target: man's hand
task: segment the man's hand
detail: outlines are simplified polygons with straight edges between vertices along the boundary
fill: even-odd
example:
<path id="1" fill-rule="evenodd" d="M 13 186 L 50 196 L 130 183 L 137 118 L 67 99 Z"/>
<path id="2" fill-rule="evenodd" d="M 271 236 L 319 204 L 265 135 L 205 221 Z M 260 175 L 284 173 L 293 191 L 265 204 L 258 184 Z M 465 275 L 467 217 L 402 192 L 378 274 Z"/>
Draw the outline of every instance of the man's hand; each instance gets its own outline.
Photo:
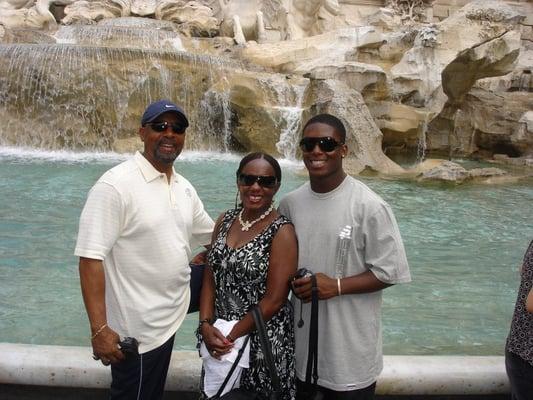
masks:
<path id="1" fill-rule="evenodd" d="M 319 300 L 326 300 L 338 295 L 337 283 L 336 279 L 333 279 L 322 273 L 315 273 L 317 283 L 318 295 Z M 305 303 L 311 302 L 312 289 L 311 277 L 305 277 L 303 278 L 297 279 L 292 282 L 293 290 L 294 294 Z"/>
<path id="2" fill-rule="evenodd" d="M 107 327 L 92 340 L 93 354 L 93 358 L 101 360 L 102 364 L 106 366 L 110 364 L 118 363 L 125 358 L 124 354 L 120 350 L 118 345 L 120 338 L 117 333 L 108 327 Z"/>

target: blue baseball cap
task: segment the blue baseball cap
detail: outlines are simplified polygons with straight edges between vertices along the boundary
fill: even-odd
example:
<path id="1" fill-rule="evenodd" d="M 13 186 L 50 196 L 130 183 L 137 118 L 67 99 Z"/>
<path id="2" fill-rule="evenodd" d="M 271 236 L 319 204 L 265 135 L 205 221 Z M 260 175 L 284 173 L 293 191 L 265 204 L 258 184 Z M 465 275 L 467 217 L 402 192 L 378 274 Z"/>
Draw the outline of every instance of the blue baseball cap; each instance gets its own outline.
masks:
<path id="1" fill-rule="evenodd" d="M 182 108 L 173 103 L 168 100 L 160 100 L 150 104 L 145 110 L 141 120 L 141 126 L 151 122 L 164 113 L 169 112 L 173 112 L 177 114 L 182 118 L 185 123 L 185 127 L 189 127 L 189 122 Z"/>

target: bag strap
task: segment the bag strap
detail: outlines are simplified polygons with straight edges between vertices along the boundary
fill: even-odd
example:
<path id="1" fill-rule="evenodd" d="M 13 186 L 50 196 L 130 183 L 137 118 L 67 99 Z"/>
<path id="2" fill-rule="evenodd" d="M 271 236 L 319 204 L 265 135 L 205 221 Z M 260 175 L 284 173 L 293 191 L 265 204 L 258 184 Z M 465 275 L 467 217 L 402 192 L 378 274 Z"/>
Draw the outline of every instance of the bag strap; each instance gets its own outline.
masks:
<path id="1" fill-rule="evenodd" d="M 281 390 L 279 379 L 273 359 L 273 355 L 270 342 L 268 338 L 266 329 L 263 317 L 259 306 L 255 305 L 251 310 L 253 315 L 256 328 L 261 344 L 266 363 L 269 370 L 272 384 L 275 394 L 276 398 L 280 398 Z"/>
<path id="2" fill-rule="evenodd" d="M 238 354 L 233 364 L 216 394 L 212 397 L 209 399 L 219 399 L 222 394 L 229 380 L 237 366 L 248 343 L 249 339 L 249 335 L 248 334 L 244 340 L 242 347 L 239 349 Z"/>
<path id="3" fill-rule="evenodd" d="M 318 378 L 317 364 L 318 360 L 318 304 L 318 290 L 316 277 L 313 273 L 311 277 L 312 288 L 311 307 L 311 314 L 309 332 L 308 357 L 306 372 L 306 384 L 310 385 L 311 384 L 316 387 Z"/>

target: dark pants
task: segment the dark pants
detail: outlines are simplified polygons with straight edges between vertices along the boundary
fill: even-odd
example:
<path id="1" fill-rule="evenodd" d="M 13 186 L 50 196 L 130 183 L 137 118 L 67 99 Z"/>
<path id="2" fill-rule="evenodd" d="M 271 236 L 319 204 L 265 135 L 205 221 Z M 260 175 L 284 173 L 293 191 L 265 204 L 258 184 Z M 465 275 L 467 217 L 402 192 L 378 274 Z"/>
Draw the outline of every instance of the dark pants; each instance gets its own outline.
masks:
<path id="1" fill-rule="evenodd" d="M 505 362 L 507 374 L 508 375 L 511 387 L 512 400 L 533 400 L 533 366 L 518 355 L 514 353 L 506 351 L 505 358 Z"/>
<path id="2" fill-rule="evenodd" d="M 119 363 L 111 366 L 112 380 L 110 391 L 110 400 L 153 400 L 162 399 L 174 340 L 174 334 L 168 341 L 159 347 L 137 357 L 131 356 Z"/>
<path id="3" fill-rule="evenodd" d="M 317 386 L 318 396 L 316 396 L 317 399 L 326 400 L 373 400 L 375 391 L 376 384 L 375 382 L 366 388 L 350 391 L 334 391 L 330 389 L 319 386 Z M 309 391 L 311 388 L 304 382 L 297 380 L 296 388 L 297 390 L 297 400 L 310 400 Z"/>

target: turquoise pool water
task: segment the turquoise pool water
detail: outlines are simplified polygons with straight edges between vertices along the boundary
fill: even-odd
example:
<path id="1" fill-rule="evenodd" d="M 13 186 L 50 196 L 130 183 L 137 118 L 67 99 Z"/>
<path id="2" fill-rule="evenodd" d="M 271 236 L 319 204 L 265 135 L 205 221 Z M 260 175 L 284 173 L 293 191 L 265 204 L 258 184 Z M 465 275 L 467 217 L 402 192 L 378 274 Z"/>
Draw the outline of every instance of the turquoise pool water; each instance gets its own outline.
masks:
<path id="1" fill-rule="evenodd" d="M 502 354 L 518 286 L 518 271 L 523 253 L 533 236 L 533 182 L 495 186 L 446 186 L 361 178 L 392 205 L 402 232 L 413 277 L 412 283 L 387 289 L 384 293 L 384 346 L 386 354 L 452 354 L 485 355 Z M 0 148 L 0 342 L 71 345 L 88 345 L 88 324 L 80 292 L 76 259 L 72 254 L 76 238 L 78 218 L 89 188 L 103 172 L 126 157 L 120 155 L 85 153 L 48 153 Z M 194 183 L 213 219 L 223 210 L 233 206 L 236 191 L 233 177 L 239 158 L 229 155 L 187 152 L 176 164 L 176 168 Z M 282 166 L 284 175 L 281 196 L 306 180 L 294 163 L 284 162 Z M 192 313 L 178 333 L 176 349 L 194 349 L 193 333 L 198 316 Z"/>

